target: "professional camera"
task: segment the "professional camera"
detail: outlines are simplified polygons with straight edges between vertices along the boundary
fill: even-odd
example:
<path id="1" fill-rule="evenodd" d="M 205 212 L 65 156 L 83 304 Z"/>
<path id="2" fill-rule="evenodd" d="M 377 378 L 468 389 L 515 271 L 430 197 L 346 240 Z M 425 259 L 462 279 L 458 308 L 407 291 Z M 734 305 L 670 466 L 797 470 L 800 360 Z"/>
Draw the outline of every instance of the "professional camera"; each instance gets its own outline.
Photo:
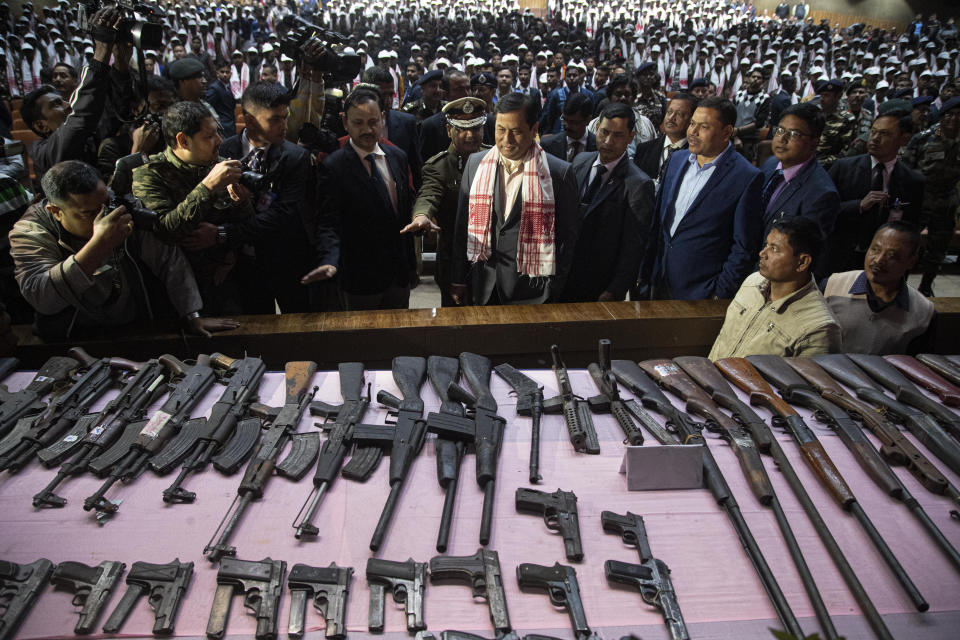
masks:
<path id="1" fill-rule="evenodd" d="M 276 26 L 281 39 L 280 48 L 282 53 L 296 60 L 300 60 L 320 70 L 328 81 L 337 82 L 346 82 L 356 77 L 361 69 L 361 60 L 357 54 L 343 54 L 342 49 L 346 38 L 341 34 L 324 29 L 298 16 L 288 15 Z M 318 40 L 323 46 L 324 50 L 319 58 L 304 58 L 303 49 L 312 40 Z"/>
<path id="2" fill-rule="evenodd" d="M 151 231 L 155 226 L 159 215 L 154 211 L 144 208 L 140 200 L 132 194 L 119 195 L 110 191 L 110 199 L 109 210 L 113 210 L 122 206 L 126 208 L 127 212 L 131 214 L 135 228 L 144 231 Z"/>
<path id="3" fill-rule="evenodd" d="M 117 0 L 116 5 L 123 16 L 117 28 L 118 36 L 118 41 L 130 44 L 142 50 L 163 50 L 163 20 L 166 16 L 166 12 L 155 4 L 130 0 Z M 89 18 L 104 5 L 103 0 L 80 0 L 78 10 L 78 24 L 81 31 L 90 32 L 96 28 L 89 25 Z"/>

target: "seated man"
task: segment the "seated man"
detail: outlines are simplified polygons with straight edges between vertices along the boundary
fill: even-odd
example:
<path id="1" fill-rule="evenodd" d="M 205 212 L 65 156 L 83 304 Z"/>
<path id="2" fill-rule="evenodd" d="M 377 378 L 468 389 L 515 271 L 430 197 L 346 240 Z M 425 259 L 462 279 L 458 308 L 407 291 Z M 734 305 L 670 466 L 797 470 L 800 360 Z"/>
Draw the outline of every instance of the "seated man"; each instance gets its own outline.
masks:
<path id="1" fill-rule="evenodd" d="M 882 225 L 874 235 L 866 254 L 863 270 L 832 274 L 821 286 L 828 305 L 840 323 L 844 351 L 851 353 L 885 354 L 915 352 L 919 350 L 921 338 L 928 329 L 935 314 L 933 303 L 906 283 L 906 275 L 917 261 L 920 245 L 920 236 L 915 227 L 900 220 Z"/>
<path id="2" fill-rule="evenodd" d="M 791 217 L 776 221 L 767 237 L 765 247 L 761 250 L 758 271 L 747 277 L 728 307 L 724 323 L 709 355 L 710 360 L 751 355 L 768 354 L 784 356 L 806 356 L 840 351 L 840 326 L 820 293 L 812 276 L 812 267 L 818 256 L 823 238 L 816 222 L 804 217 Z"/>
<path id="3" fill-rule="evenodd" d="M 155 294 L 164 288 L 168 303 L 191 331 L 209 336 L 210 332 L 235 328 L 239 325 L 233 320 L 202 318 L 198 314 L 202 303 L 190 266 L 179 248 L 162 242 L 148 230 L 135 227 L 131 214 L 123 206 L 107 212 L 108 191 L 94 167 L 78 161 L 65 161 L 54 166 L 45 174 L 42 183 L 46 199 L 32 206 L 14 226 L 9 236 L 16 277 L 23 296 L 37 311 L 36 329 L 43 339 L 83 338 L 102 333 L 104 329 L 152 320 L 158 316 L 165 298 Z"/>

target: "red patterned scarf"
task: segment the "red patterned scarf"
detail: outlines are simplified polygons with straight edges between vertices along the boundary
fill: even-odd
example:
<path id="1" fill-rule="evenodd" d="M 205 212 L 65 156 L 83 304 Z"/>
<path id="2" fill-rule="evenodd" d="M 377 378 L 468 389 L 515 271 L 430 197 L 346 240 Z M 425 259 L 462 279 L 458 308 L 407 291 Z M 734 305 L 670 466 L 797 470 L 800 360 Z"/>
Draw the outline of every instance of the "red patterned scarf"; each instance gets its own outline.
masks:
<path id="1" fill-rule="evenodd" d="M 533 278 L 556 275 L 555 240 L 555 201 L 553 187 L 545 152 L 535 141 L 525 157 L 520 195 L 522 200 L 520 225 L 517 252 L 517 263 L 519 272 Z M 494 146 L 480 163 L 470 188 L 467 251 L 468 260 L 472 263 L 486 261 L 491 255 L 490 233 L 497 173 L 500 165 L 500 153 Z M 514 203 L 504 203 L 504 207 L 511 207 Z"/>

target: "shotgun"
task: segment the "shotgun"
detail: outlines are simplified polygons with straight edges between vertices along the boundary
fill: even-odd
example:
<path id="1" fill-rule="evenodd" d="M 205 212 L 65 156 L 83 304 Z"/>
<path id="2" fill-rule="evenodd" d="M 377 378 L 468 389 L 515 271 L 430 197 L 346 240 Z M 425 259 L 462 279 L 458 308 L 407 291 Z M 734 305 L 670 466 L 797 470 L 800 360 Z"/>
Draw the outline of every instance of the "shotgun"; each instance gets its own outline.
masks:
<path id="1" fill-rule="evenodd" d="M 663 440 L 657 431 L 652 434 L 663 444 L 674 444 L 679 443 L 692 446 L 700 446 L 703 452 L 703 475 L 704 483 L 720 507 L 727 515 L 779 618 L 787 631 L 797 637 L 805 637 L 780 587 L 741 512 L 738 504 L 701 433 L 701 427 L 686 413 L 676 408 L 652 379 L 638 367 L 632 376 L 623 368 L 618 375 L 621 379 L 629 379 L 629 386 L 644 407 L 650 408 L 666 418 L 668 428 L 672 427 L 673 433 Z"/>
<path id="2" fill-rule="evenodd" d="M 687 412 L 704 418 L 708 428 L 718 428 L 724 439 L 733 449 L 737 457 L 742 471 L 758 501 L 763 505 L 770 507 L 817 616 L 821 629 L 826 637 L 835 639 L 839 637 L 791 527 L 764 467 L 757 448 L 746 429 L 721 411 L 719 406 L 681 369 L 670 360 L 651 360 L 640 363 L 640 367 L 662 386 L 685 401 Z"/>
<path id="3" fill-rule="evenodd" d="M 684 356 L 675 358 L 674 362 L 701 386 L 717 404 L 730 411 L 736 420 L 748 429 L 760 452 L 772 457 L 776 465 L 798 500 L 843 579 L 877 637 L 883 640 L 894 640 L 892 635 L 840 548 L 780 445 L 768 426 L 753 410 L 750 406 L 740 400 L 713 363 L 705 357 Z"/>
<path id="4" fill-rule="evenodd" d="M 624 400 L 620 396 L 615 376 L 611 370 L 611 342 L 607 339 L 600 339 L 598 349 L 598 362 L 590 363 L 587 368 L 600 393 L 588 399 L 589 407 L 596 412 L 612 414 L 623 432 L 627 443 L 633 446 L 639 446 L 643 444 L 644 438 L 642 431 L 634 422 Z"/>
<path id="5" fill-rule="evenodd" d="M 539 452 L 540 426 L 544 400 L 542 387 L 538 383 L 508 364 L 504 363 L 494 367 L 494 371 L 510 385 L 517 398 L 516 411 L 517 415 L 530 416 L 532 420 L 531 445 L 529 459 L 529 473 L 528 477 L 531 484 L 538 484 L 541 480 L 539 469 Z"/>
<path id="6" fill-rule="evenodd" d="M 908 355 L 885 355 L 884 359 L 895 367 L 908 378 L 928 391 L 938 396 L 943 404 L 952 407 L 960 407 L 960 388 L 942 377 L 935 371 Z"/>
<path id="7" fill-rule="evenodd" d="M 917 354 L 916 359 L 921 362 L 944 378 L 945 378 L 955 385 L 960 385 L 960 366 L 945 356 L 934 354 Z"/>
<path id="8" fill-rule="evenodd" d="M 751 403 L 765 406 L 770 411 L 781 418 L 802 452 L 807 463 L 818 479 L 844 510 L 850 512 L 858 521 L 918 611 L 926 611 L 929 606 L 877 530 L 815 435 L 796 411 L 773 391 L 749 361 L 743 358 L 727 358 L 716 361 L 717 367 L 737 386 L 750 395 Z"/>

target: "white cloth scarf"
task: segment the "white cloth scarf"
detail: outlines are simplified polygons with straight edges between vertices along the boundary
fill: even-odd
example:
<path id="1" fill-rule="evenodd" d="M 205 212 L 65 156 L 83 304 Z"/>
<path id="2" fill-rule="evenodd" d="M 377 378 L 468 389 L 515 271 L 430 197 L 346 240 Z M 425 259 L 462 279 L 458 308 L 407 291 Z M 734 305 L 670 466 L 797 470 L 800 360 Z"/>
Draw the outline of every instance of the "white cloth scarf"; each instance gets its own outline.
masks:
<path id="1" fill-rule="evenodd" d="M 231 74 L 230 83 L 231 91 L 236 99 L 240 99 L 243 93 L 250 83 L 250 74 L 249 67 L 246 63 L 242 63 L 240 71 L 238 72 L 235 65 L 231 63 Z"/>

